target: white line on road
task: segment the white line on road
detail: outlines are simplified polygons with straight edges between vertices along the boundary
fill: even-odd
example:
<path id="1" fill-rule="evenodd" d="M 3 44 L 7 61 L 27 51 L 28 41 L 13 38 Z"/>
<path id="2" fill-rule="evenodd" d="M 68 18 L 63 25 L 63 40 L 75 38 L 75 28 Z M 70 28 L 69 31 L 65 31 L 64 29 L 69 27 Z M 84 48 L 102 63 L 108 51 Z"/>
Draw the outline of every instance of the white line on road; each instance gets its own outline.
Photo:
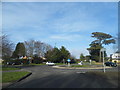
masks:
<path id="1" fill-rule="evenodd" d="M 75 72 L 78 73 L 87 73 L 85 72 Z"/>

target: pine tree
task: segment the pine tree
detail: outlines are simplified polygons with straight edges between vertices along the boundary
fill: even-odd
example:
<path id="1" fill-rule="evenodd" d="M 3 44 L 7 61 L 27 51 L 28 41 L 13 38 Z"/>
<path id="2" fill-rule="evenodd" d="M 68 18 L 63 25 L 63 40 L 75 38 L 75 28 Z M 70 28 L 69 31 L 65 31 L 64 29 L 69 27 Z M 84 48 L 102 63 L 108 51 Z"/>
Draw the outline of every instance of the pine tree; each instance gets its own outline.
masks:
<path id="1" fill-rule="evenodd" d="M 65 50 L 67 49 L 63 46 L 60 48 L 61 56 L 62 61 L 63 59 L 67 60 L 70 56 L 70 54 L 68 50 Z"/>
<path id="2" fill-rule="evenodd" d="M 83 53 L 80 54 L 80 59 L 81 61 L 85 60 L 85 55 L 84 57 Z"/>
<path id="3" fill-rule="evenodd" d="M 13 53 L 12 57 L 14 58 L 18 58 L 22 56 L 25 56 L 26 55 L 25 48 L 24 44 L 19 42 L 16 46 L 15 51 Z"/>
<path id="4" fill-rule="evenodd" d="M 103 45 L 108 45 L 112 43 L 115 44 L 115 41 L 111 35 L 109 34 L 104 33 L 100 32 L 93 32 L 91 37 L 96 38 L 96 40 L 92 41 L 90 45 L 90 48 L 87 48 L 87 51 L 88 49 L 91 56 L 91 59 L 97 61 L 101 62 L 100 55 L 100 49 L 103 48 Z M 105 56 L 107 56 L 106 52 L 104 52 L 105 54 Z M 102 56 L 102 53 L 101 54 Z"/>
<path id="5" fill-rule="evenodd" d="M 67 49 L 63 46 L 59 49 L 56 47 L 55 47 L 51 50 L 47 51 L 46 55 L 45 53 L 45 56 L 49 62 L 50 61 L 57 63 L 63 62 L 63 59 L 66 60 L 70 57 L 70 54 L 68 50 L 65 50 Z"/>

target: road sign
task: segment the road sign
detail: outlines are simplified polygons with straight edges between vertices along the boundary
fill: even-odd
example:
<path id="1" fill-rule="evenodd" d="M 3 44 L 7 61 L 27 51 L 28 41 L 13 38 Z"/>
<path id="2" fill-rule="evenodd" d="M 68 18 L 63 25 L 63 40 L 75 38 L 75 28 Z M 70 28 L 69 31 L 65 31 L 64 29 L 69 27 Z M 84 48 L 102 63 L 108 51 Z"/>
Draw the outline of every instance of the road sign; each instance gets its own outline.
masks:
<path id="1" fill-rule="evenodd" d="M 68 59 L 67 61 L 70 62 L 72 60 Z"/>
<path id="2" fill-rule="evenodd" d="M 103 62 L 104 72 L 105 74 L 105 69 L 104 58 L 104 51 L 106 51 L 106 48 L 103 48 L 99 51 L 102 52 L 103 52 Z"/>
<path id="3" fill-rule="evenodd" d="M 68 60 L 68 66 L 70 66 L 70 61 L 72 60 L 68 59 L 67 62 Z"/>

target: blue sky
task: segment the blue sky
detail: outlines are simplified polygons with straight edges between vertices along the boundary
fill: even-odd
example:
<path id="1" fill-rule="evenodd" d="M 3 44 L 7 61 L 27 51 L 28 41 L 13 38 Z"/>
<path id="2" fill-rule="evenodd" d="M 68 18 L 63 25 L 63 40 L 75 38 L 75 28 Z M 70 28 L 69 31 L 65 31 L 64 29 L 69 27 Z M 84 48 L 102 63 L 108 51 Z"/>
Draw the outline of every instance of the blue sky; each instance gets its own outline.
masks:
<path id="1" fill-rule="evenodd" d="M 3 3 L 2 4 L 2 28 L 3 32 L 9 35 L 10 40 L 17 44 L 18 42 L 22 42 L 26 40 L 32 39 L 41 41 L 49 44 L 53 46 L 54 46 L 56 42 L 56 45 L 59 49 L 61 46 L 65 46 L 74 56 L 79 57 L 80 53 L 87 55 L 89 54 L 86 48 L 88 48 L 91 41 L 95 40 L 95 39 L 91 37 L 91 33 L 94 32 L 102 32 L 110 34 L 114 36 L 117 36 L 118 24 L 118 9 L 117 2 L 65 2 L 36 2 L 22 2 L 24 3 L 18 2 L 5 2 Z M 107 50 L 108 55 L 114 52 L 114 45 L 110 44 L 112 45 L 109 45 L 105 46 Z"/>

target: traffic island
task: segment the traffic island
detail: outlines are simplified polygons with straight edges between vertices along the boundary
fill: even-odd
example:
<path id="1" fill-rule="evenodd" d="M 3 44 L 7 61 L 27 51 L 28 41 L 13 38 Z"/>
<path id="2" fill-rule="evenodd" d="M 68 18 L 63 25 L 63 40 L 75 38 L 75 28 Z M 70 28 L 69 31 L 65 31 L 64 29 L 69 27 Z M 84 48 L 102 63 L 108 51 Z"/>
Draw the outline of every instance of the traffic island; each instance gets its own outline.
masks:
<path id="1" fill-rule="evenodd" d="M 103 69 L 103 67 L 101 66 L 93 66 L 95 65 L 91 66 L 83 65 L 85 66 L 79 65 L 72 65 L 70 66 L 64 65 L 60 66 L 53 66 L 53 68 L 66 69 Z M 113 68 L 108 66 L 107 66 L 104 68 Z"/>

